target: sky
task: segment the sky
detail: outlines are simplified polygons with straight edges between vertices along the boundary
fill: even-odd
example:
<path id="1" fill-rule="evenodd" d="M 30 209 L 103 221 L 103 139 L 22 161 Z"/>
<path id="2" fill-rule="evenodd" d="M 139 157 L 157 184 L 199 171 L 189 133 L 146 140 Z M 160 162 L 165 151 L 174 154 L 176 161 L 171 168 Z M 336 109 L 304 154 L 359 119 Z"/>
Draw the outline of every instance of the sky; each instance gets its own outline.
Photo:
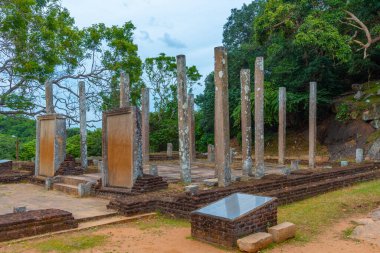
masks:
<path id="1" fill-rule="evenodd" d="M 213 52 L 214 47 L 222 45 L 223 26 L 226 22 L 233 8 L 241 8 L 243 4 L 252 2 L 248 0 L 128 0 L 61 0 L 63 6 L 67 8 L 75 19 L 78 27 L 86 27 L 96 23 L 104 23 L 109 26 L 114 25 L 121 25 L 130 20 L 136 27 L 134 41 L 139 46 L 139 55 L 143 60 L 147 57 L 155 57 L 162 52 L 170 56 L 174 56 L 185 53 L 188 66 L 195 65 L 202 75 L 202 85 L 204 79 L 214 68 Z M 195 95 L 203 92 L 203 86 L 194 88 Z"/>

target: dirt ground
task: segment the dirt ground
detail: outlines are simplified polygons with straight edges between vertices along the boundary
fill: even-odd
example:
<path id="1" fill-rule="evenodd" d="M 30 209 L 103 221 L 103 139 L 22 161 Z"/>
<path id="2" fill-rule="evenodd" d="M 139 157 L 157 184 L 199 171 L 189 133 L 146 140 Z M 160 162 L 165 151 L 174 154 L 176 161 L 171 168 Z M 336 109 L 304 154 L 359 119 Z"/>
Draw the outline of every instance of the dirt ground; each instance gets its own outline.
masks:
<path id="1" fill-rule="evenodd" d="M 190 237 L 190 227 L 161 225 L 144 225 L 133 223 L 132 224 L 116 225 L 78 233 L 69 236 L 75 237 L 84 236 L 102 236 L 106 238 L 104 242 L 100 245 L 90 249 L 85 249 L 78 251 L 59 251 L 42 250 L 43 252 L 74 252 L 97 253 L 109 252 L 136 253 L 212 253 L 239 252 L 236 250 L 228 250 L 203 243 L 195 240 Z M 373 253 L 380 252 L 380 246 L 372 245 L 366 242 L 361 242 L 345 238 L 343 231 L 352 227 L 352 217 L 337 223 L 328 230 L 314 238 L 311 242 L 304 243 L 292 241 L 284 243 L 264 252 L 278 253 L 282 252 L 291 253 Z M 38 241 L 12 245 L 0 245 L 0 252 L 10 252 L 14 253 L 19 252 L 37 253 L 41 251 L 36 245 L 43 243 L 48 239 L 42 239 Z M 59 240 L 69 235 L 62 235 L 55 238 Z M 362 217 L 353 217 L 357 219 Z"/>

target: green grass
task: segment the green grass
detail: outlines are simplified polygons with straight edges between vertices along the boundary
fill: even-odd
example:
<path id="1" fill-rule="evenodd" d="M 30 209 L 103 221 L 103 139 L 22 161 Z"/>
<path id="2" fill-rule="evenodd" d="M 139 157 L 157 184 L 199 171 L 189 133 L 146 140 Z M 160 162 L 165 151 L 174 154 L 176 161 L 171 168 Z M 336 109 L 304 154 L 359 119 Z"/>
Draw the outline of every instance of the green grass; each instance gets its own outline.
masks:
<path id="1" fill-rule="evenodd" d="M 352 226 L 348 228 L 343 231 L 343 238 L 346 239 L 351 239 L 350 237 L 352 234 L 355 228 L 355 226 Z"/>
<path id="2" fill-rule="evenodd" d="M 83 235 L 79 236 L 70 236 L 51 239 L 38 243 L 33 247 L 42 252 L 47 252 L 66 253 L 77 252 L 81 250 L 90 249 L 101 245 L 105 243 L 107 236 L 103 235 Z"/>
<path id="3" fill-rule="evenodd" d="M 148 219 L 135 222 L 139 229 L 143 230 L 154 229 L 158 229 L 162 227 L 177 227 L 175 228 L 181 227 L 186 228 L 190 227 L 190 225 L 189 221 L 182 219 L 177 219 L 169 218 L 166 216 L 159 213 L 156 217 L 152 219 Z"/>
<path id="4" fill-rule="evenodd" d="M 288 205 L 279 207 L 278 212 L 278 219 L 279 223 L 286 221 L 288 221 L 296 224 L 298 229 L 297 231 L 296 238 L 292 241 L 306 242 L 310 241 L 315 236 L 321 232 L 325 228 L 333 224 L 340 219 L 350 216 L 354 214 L 366 213 L 375 208 L 380 204 L 380 181 L 378 180 L 359 184 L 354 186 L 315 197 Z"/>

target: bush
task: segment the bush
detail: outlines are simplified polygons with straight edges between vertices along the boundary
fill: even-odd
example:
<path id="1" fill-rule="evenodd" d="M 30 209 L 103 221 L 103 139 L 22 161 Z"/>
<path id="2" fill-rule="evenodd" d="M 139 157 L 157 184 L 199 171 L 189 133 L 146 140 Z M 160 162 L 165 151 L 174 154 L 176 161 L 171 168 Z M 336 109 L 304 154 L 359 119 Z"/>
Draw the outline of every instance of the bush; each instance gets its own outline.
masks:
<path id="1" fill-rule="evenodd" d="M 31 158 L 35 158 L 36 146 L 36 140 L 31 140 L 33 141 L 30 141 L 21 145 L 21 147 L 19 157 L 20 155 L 19 159 L 23 161 L 27 161 L 33 159 Z"/>

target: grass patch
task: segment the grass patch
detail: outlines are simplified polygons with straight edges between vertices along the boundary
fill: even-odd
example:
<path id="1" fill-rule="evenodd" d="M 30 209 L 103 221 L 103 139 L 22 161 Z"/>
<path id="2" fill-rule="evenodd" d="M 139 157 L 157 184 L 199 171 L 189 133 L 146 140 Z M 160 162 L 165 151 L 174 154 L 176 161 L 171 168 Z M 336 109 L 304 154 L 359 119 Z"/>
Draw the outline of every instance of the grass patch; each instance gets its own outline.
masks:
<path id="1" fill-rule="evenodd" d="M 101 245 L 106 242 L 107 236 L 103 235 L 82 235 L 80 236 L 69 236 L 51 239 L 35 244 L 33 248 L 35 248 L 42 252 L 70 253 L 93 248 Z"/>
<path id="2" fill-rule="evenodd" d="M 352 226 L 348 228 L 343 231 L 343 238 L 346 239 L 352 239 L 350 238 L 355 228 L 356 227 Z"/>
<path id="3" fill-rule="evenodd" d="M 139 229 L 144 230 L 153 229 L 157 229 L 163 227 L 185 228 L 187 228 L 191 226 L 188 220 L 180 219 L 170 218 L 166 216 L 159 213 L 158 213 L 156 217 L 152 219 L 146 219 L 139 221 L 135 222 Z"/>
<path id="4" fill-rule="evenodd" d="M 297 231 L 296 238 L 292 241 L 307 242 L 322 231 L 322 229 L 334 223 L 338 220 L 355 214 L 366 213 L 378 206 L 380 202 L 380 180 L 358 184 L 354 186 L 325 194 L 278 208 L 278 219 L 279 223 L 287 221 L 297 224 Z"/>

